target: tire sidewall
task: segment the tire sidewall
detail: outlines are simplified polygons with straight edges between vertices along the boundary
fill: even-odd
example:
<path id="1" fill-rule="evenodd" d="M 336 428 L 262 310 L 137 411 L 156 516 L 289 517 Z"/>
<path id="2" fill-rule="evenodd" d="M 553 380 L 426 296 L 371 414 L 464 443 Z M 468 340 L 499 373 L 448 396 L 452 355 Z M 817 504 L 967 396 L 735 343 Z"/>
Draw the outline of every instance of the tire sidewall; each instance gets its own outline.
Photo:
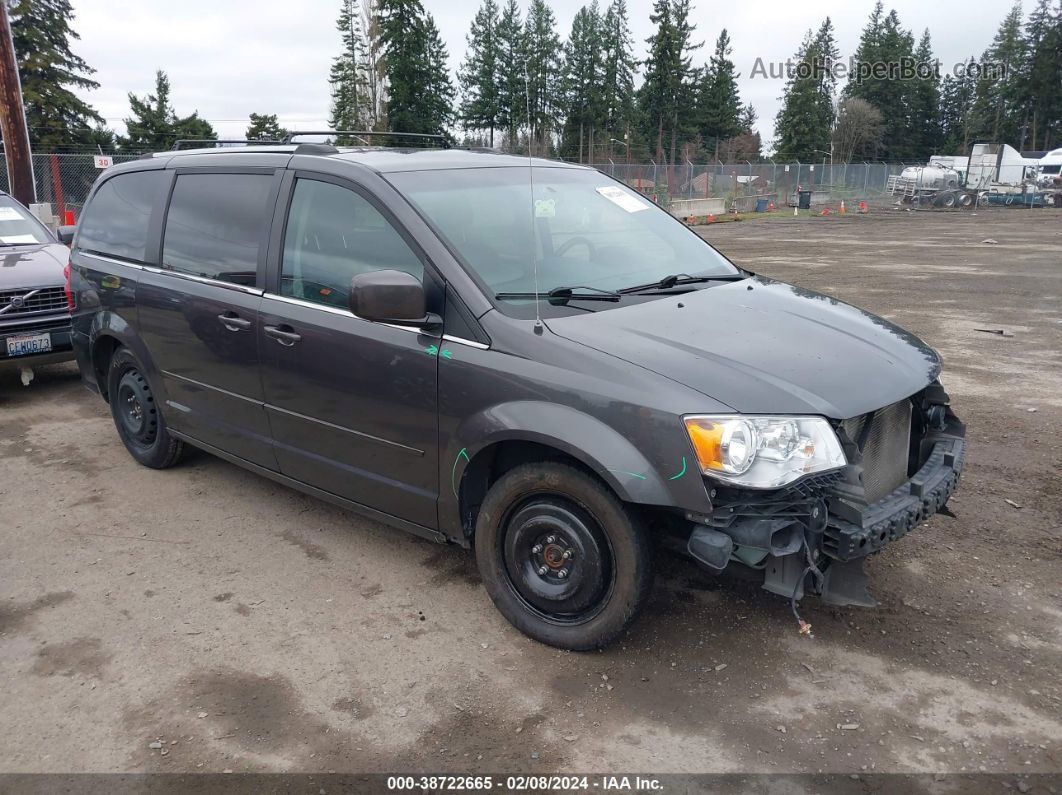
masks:
<path id="1" fill-rule="evenodd" d="M 620 634 L 631 622 L 646 599 L 652 581 L 650 549 L 640 523 L 604 485 L 579 470 L 563 464 L 524 464 L 503 475 L 491 488 L 479 511 L 475 534 L 476 559 L 485 588 L 498 609 L 518 629 L 533 638 L 549 645 L 570 650 L 588 650 L 604 646 Z M 613 581 L 604 598 L 604 604 L 593 616 L 578 624 L 557 624 L 537 615 L 517 596 L 506 572 L 502 549 L 503 524 L 516 502 L 536 493 L 557 495 L 572 501 L 594 518 L 607 540 L 612 559 Z"/>
<path id="2" fill-rule="evenodd" d="M 160 406 L 154 398 L 155 393 L 147 379 L 143 366 L 127 348 L 119 348 L 111 359 L 107 376 L 107 388 L 112 418 L 119 436 L 130 455 L 143 465 L 154 468 L 162 468 L 167 465 L 173 454 L 174 441 L 167 431 Z M 145 379 L 147 388 L 153 399 L 152 409 L 155 413 L 156 429 L 155 437 L 150 445 L 145 445 L 128 437 L 119 414 L 118 390 L 122 379 L 130 370 L 136 370 Z"/>

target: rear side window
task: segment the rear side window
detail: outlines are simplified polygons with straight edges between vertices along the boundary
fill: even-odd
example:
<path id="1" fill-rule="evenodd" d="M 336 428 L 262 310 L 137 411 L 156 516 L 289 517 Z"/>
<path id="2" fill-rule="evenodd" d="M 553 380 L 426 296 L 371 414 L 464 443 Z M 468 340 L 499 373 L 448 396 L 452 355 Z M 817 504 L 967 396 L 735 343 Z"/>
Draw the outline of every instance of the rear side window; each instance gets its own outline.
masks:
<path id="1" fill-rule="evenodd" d="M 80 218 L 77 244 L 79 249 L 139 262 L 144 262 L 150 217 L 156 202 L 160 200 L 167 177 L 164 171 L 154 170 L 119 174 L 109 179 L 99 187 Z"/>
<path id="2" fill-rule="evenodd" d="M 177 177 L 167 215 L 163 247 L 162 268 L 207 278 L 249 286 L 255 285 L 259 253 L 270 216 L 267 205 L 271 191 L 272 176 L 264 174 L 182 174 Z"/>
<path id="3" fill-rule="evenodd" d="M 281 294 L 319 303 L 347 307 L 351 280 L 355 275 L 381 269 L 395 269 L 408 272 L 419 279 L 423 277 L 423 264 L 388 220 L 365 199 L 354 191 L 330 183 L 301 179 L 296 182 L 286 228 L 282 266 Z"/>

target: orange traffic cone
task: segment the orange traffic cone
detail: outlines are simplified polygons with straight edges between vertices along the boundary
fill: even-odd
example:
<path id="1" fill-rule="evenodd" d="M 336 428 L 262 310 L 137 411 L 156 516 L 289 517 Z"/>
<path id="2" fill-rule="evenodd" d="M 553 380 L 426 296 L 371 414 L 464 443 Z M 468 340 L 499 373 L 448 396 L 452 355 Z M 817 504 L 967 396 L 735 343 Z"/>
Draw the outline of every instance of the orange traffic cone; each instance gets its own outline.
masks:
<path id="1" fill-rule="evenodd" d="M 867 202 L 864 200 L 860 200 L 858 208 L 858 212 L 861 214 L 868 214 L 868 209 Z"/>
<path id="2" fill-rule="evenodd" d="M 776 208 L 775 202 L 771 201 L 768 205 L 768 211 L 774 211 Z"/>
<path id="3" fill-rule="evenodd" d="M 707 222 L 709 223 L 713 223 L 717 220 L 714 214 L 709 214 L 707 217 Z"/>
<path id="4" fill-rule="evenodd" d="M 846 215 L 846 208 L 844 200 L 842 200 L 840 204 L 839 212 L 842 216 Z"/>

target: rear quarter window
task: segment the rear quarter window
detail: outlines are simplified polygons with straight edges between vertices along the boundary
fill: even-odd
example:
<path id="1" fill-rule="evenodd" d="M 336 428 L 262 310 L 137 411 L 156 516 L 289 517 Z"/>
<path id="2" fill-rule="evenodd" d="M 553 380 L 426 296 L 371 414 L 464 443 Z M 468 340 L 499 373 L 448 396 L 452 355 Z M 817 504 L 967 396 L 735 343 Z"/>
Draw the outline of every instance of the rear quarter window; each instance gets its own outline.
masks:
<path id="1" fill-rule="evenodd" d="M 77 245 L 79 249 L 139 262 L 145 261 L 150 217 L 156 202 L 161 200 L 167 176 L 163 171 L 154 170 L 119 174 L 109 179 L 98 188 L 82 215 L 79 226 Z"/>

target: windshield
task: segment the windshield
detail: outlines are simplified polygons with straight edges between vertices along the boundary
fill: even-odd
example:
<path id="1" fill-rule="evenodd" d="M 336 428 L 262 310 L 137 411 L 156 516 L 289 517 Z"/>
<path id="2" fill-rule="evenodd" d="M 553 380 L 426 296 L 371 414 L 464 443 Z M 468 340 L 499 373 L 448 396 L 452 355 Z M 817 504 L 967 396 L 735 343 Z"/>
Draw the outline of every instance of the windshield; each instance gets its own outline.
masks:
<path id="1" fill-rule="evenodd" d="M 0 195 L 0 245 L 6 246 L 28 244 L 35 244 L 52 242 L 45 229 L 26 209 L 9 197 Z"/>
<path id="2" fill-rule="evenodd" d="M 614 290 L 655 282 L 673 274 L 732 277 L 740 272 L 704 240 L 636 192 L 596 171 L 547 167 L 534 169 L 534 203 L 530 202 L 529 169 L 517 167 L 391 173 L 388 178 L 438 230 L 491 294 L 535 293 L 532 253 L 538 262 L 538 293 L 544 294 L 555 288 L 576 286 L 601 290 Z M 529 305 L 530 298 L 502 298 L 502 305 Z"/>

